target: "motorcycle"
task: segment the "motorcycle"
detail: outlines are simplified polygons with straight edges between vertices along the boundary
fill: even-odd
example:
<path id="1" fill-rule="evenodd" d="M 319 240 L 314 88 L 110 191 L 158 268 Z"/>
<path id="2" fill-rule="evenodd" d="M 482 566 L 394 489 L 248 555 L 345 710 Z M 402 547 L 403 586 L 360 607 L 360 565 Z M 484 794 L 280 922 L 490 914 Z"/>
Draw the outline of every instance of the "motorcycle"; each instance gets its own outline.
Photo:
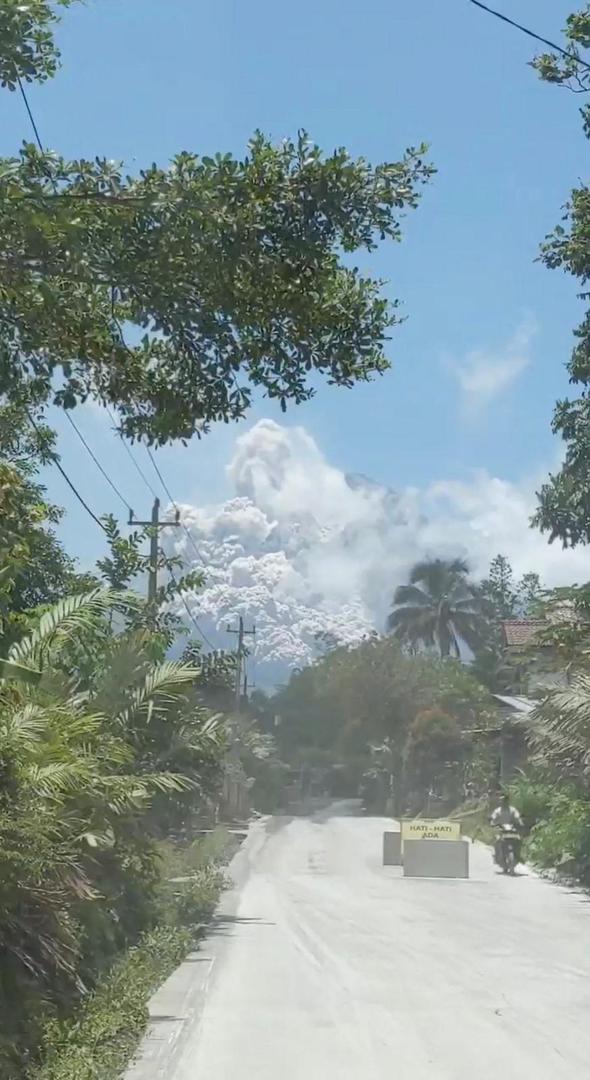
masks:
<path id="1" fill-rule="evenodd" d="M 513 876 L 515 872 L 516 867 L 520 861 L 520 856 L 522 844 L 521 838 L 517 830 L 511 825 L 506 824 L 501 827 L 496 840 L 496 857 L 498 864 L 505 874 Z"/>

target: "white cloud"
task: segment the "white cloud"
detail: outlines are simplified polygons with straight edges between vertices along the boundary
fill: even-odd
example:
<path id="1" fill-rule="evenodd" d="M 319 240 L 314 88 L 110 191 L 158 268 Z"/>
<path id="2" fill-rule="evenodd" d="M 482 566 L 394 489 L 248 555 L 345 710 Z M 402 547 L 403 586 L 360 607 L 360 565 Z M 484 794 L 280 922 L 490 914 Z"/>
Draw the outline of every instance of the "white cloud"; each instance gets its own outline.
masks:
<path id="1" fill-rule="evenodd" d="M 315 653 L 315 634 L 328 629 L 345 641 L 354 641 L 373 628 L 382 629 L 395 587 L 406 578 L 410 566 L 421 556 L 464 556 L 476 577 L 485 574 L 491 560 L 499 551 L 509 558 L 517 575 L 536 569 L 548 586 L 590 579 L 590 556 L 583 548 L 565 552 L 528 526 L 535 504 L 535 483 L 512 484 L 479 469 L 460 481 L 442 479 L 423 489 L 407 488 L 396 493 L 361 476 L 349 476 L 326 461 L 313 437 L 301 427 L 286 428 L 264 419 L 236 440 L 234 455 L 226 470 L 237 496 L 224 503 L 202 507 L 183 506 L 183 516 L 206 562 L 206 588 L 189 600 L 206 632 L 220 646 L 229 646 L 224 630 L 227 620 L 240 613 L 257 625 L 256 654 L 270 682 L 283 679 L 286 668 L 308 663 Z M 192 548 L 182 536 L 175 546 L 189 564 L 196 561 Z"/>
<path id="2" fill-rule="evenodd" d="M 457 381 L 460 387 L 464 409 L 471 416 L 478 415 L 509 388 L 529 365 L 531 361 L 530 350 L 531 341 L 536 331 L 536 325 L 532 319 L 528 318 L 522 324 L 504 348 L 499 351 L 477 349 L 469 352 L 462 362 L 447 358 L 446 366 Z"/>

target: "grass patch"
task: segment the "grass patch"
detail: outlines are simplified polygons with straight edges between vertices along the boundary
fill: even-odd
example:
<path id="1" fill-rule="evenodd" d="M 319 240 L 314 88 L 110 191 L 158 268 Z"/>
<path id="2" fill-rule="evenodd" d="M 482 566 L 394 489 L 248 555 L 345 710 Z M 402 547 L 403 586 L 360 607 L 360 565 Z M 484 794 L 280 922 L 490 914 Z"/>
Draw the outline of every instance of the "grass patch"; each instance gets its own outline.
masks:
<path id="1" fill-rule="evenodd" d="M 74 1017 L 62 1022 L 50 1021 L 44 1031 L 42 1062 L 29 1071 L 27 1080 L 118 1080 L 136 1049 L 148 1023 L 148 1002 L 155 991 L 182 961 L 213 914 L 226 881 L 223 867 L 236 849 L 237 841 L 227 830 L 220 828 L 188 845 L 164 841 L 157 845 L 160 858 L 161 881 L 158 891 L 159 924 L 116 961 L 80 1007 Z"/>
<path id="2" fill-rule="evenodd" d="M 191 934 L 187 930 L 170 927 L 159 927 L 144 936 L 139 943 L 116 962 L 108 974 L 101 979 L 96 989 L 81 1007 L 75 1020 L 64 1023 L 51 1023 L 46 1030 L 44 1062 L 30 1073 L 31 1080 L 117 1080 L 130 1059 L 148 1023 L 148 1001 L 153 993 L 183 959 L 191 947 Z"/>
<path id="3" fill-rule="evenodd" d="M 220 826 L 189 844 L 177 843 L 169 839 L 158 842 L 156 846 L 160 861 L 161 876 L 164 880 L 197 872 L 205 867 L 212 865 L 220 866 L 227 863 L 238 846 L 234 837 L 224 826 Z"/>

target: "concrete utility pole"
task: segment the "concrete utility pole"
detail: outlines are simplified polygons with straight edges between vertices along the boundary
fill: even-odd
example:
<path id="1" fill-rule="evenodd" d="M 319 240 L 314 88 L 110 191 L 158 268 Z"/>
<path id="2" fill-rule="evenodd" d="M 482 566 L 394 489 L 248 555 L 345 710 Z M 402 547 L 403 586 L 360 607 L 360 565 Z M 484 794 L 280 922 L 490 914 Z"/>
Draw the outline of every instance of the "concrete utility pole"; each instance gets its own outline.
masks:
<path id="1" fill-rule="evenodd" d="M 236 655 L 235 694 L 235 704 L 236 712 L 240 712 L 242 691 L 242 675 L 243 663 L 246 653 L 244 643 L 244 638 L 248 636 L 255 636 L 256 630 L 254 625 L 251 630 L 245 630 L 244 625 L 243 618 L 240 614 L 237 629 L 233 628 L 228 625 L 226 629 L 228 633 L 237 634 L 238 638 L 238 645 Z M 247 681 L 245 677 L 244 682 L 244 689 L 247 689 Z"/>
<path id="2" fill-rule="evenodd" d="M 180 523 L 180 512 L 176 510 L 175 520 L 159 522 L 160 500 L 156 497 L 154 502 L 150 521 L 139 521 L 134 518 L 133 511 L 130 511 L 128 525 L 147 527 L 151 528 L 150 539 L 150 552 L 148 578 L 148 601 L 151 603 L 155 602 L 157 594 L 158 548 L 159 530 L 170 527 L 178 527 Z"/>

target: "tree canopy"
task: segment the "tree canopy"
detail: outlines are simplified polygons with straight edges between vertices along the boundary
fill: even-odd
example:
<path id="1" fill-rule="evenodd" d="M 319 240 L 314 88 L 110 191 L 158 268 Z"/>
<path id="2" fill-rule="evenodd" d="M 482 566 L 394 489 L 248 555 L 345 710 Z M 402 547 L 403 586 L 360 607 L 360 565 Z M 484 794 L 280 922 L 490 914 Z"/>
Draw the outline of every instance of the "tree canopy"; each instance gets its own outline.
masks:
<path id="1" fill-rule="evenodd" d="M 311 374 L 316 371 L 338 386 L 350 386 L 388 368 L 383 348 L 389 328 L 398 320 L 393 307 L 381 296 L 380 283 L 362 275 L 339 254 L 374 248 L 378 237 L 400 240 L 400 213 L 418 202 L 418 189 L 432 171 L 423 161 L 424 147 L 409 150 L 400 162 L 372 166 L 340 149 L 327 158 L 303 134 L 276 147 L 257 133 L 242 161 L 223 153 L 211 158 L 181 152 L 167 169 L 153 165 L 136 177 L 125 176 L 119 166 L 105 160 L 69 162 L 25 144 L 18 158 L 0 161 L 1 391 L 14 396 L 24 392 L 29 381 L 47 399 L 70 408 L 90 395 L 117 408 L 126 434 L 159 442 L 188 437 L 211 421 L 237 419 L 247 410 L 255 386 L 282 403 L 303 401 L 312 394 Z"/>
<path id="2" fill-rule="evenodd" d="M 450 716 L 461 732 L 493 725 L 497 707 L 488 690 L 475 679 L 466 666 L 449 657 L 441 659 L 423 654 L 407 655 L 394 637 L 379 638 L 375 636 L 355 646 L 335 648 L 302 671 L 293 674 L 288 685 L 273 698 L 274 711 L 282 720 L 276 732 L 280 747 L 288 760 L 297 761 L 303 754 L 312 752 L 318 761 L 328 756 L 332 762 L 353 762 L 360 768 L 371 760 L 371 746 L 387 743 L 389 764 L 397 789 L 397 798 L 401 798 L 406 745 L 411 726 L 419 713 L 433 708 Z"/>
<path id="3" fill-rule="evenodd" d="M 58 18 L 57 7 L 69 7 L 75 0 L 55 0 L 54 4 L 46 0 L 2 0 L 0 7 L 0 84 L 13 90 L 18 86 L 18 80 L 42 82 L 54 75 L 59 63 L 59 54 L 53 34 Z"/>
<path id="4" fill-rule="evenodd" d="M 588 468 L 590 457 L 590 310 L 575 332 L 576 342 L 568 367 L 571 382 L 582 389 L 578 398 L 558 400 L 553 419 L 553 430 L 563 438 L 566 446 L 564 462 L 559 472 L 550 476 L 539 492 L 539 506 L 533 522 L 550 535 L 551 540 L 560 539 L 565 547 L 590 542 L 590 478 Z M 562 269 L 579 280 L 582 300 L 588 301 L 590 294 L 586 286 L 590 276 L 590 248 L 587 241 L 590 228 L 590 190 L 582 180 L 572 191 L 564 210 L 562 221 L 546 239 L 541 252 L 542 259 L 547 267 Z M 590 71 L 588 65 L 590 42 L 590 4 L 568 18 L 565 29 L 567 57 L 548 53 L 538 57 L 533 64 L 544 80 L 583 94 L 590 92 Z M 584 135 L 590 139 L 590 104 L 583 104 L 581 110 Z"/>
<path id="5" fill-rule="evenodd" d="M 349 259 L 357 250 L 373 250 L 380 240 L 401 238 L 400 218 L 418 203 L 420 190 L 434 170 L 424 159 L 426 146 L 408 149 L 401 160 L 373 166 L 339 148 L 327 156 L 302 133 L 275 146 L 258 131 L 241 160 L 225 152 L 209 157 L 181 151 L 166 168 L 153 164 L 131 177 L 120 164 L 104 159 L 70 161 L 26 142 L 17 156 L 0 160 L 0 392 L 16 402 L 31 396 L 70 408 L 91 396 L 116 408 L 125 434 L 160 443 L 202 432 L 210 422 L 242 418 L 257 387 L 285 406 L 311 397 L 316 373 L 345 388 L 388 369 L 384 348 L 390 328 L 397 322 L 396 305 L 383 297 L 380 281 L 362 275 Z M 0 70 L 10 90 L 24 80 L 42 80 L 53 75 L 58 58 L 51 32 L 56 10 L 43 0 L 21 4 L 5 0 L 0 7 Z"/>
<path id="6" fill-rule="evenodd" d="M 42 425 L 36 434 L 29 426 L 22 410 L 6 404 L 0 407 L 0 638 L 5 647 L 19 631 L 25 612 L 42 605 L 54 603 L 66 594 L 91 587 L 92 575 L 78 572 L 74 561 L 63 548 L 54 531 L 63 512 L 48 501 L 37 477 L 39 467 L 53 451 L 53 433 Z"/>

